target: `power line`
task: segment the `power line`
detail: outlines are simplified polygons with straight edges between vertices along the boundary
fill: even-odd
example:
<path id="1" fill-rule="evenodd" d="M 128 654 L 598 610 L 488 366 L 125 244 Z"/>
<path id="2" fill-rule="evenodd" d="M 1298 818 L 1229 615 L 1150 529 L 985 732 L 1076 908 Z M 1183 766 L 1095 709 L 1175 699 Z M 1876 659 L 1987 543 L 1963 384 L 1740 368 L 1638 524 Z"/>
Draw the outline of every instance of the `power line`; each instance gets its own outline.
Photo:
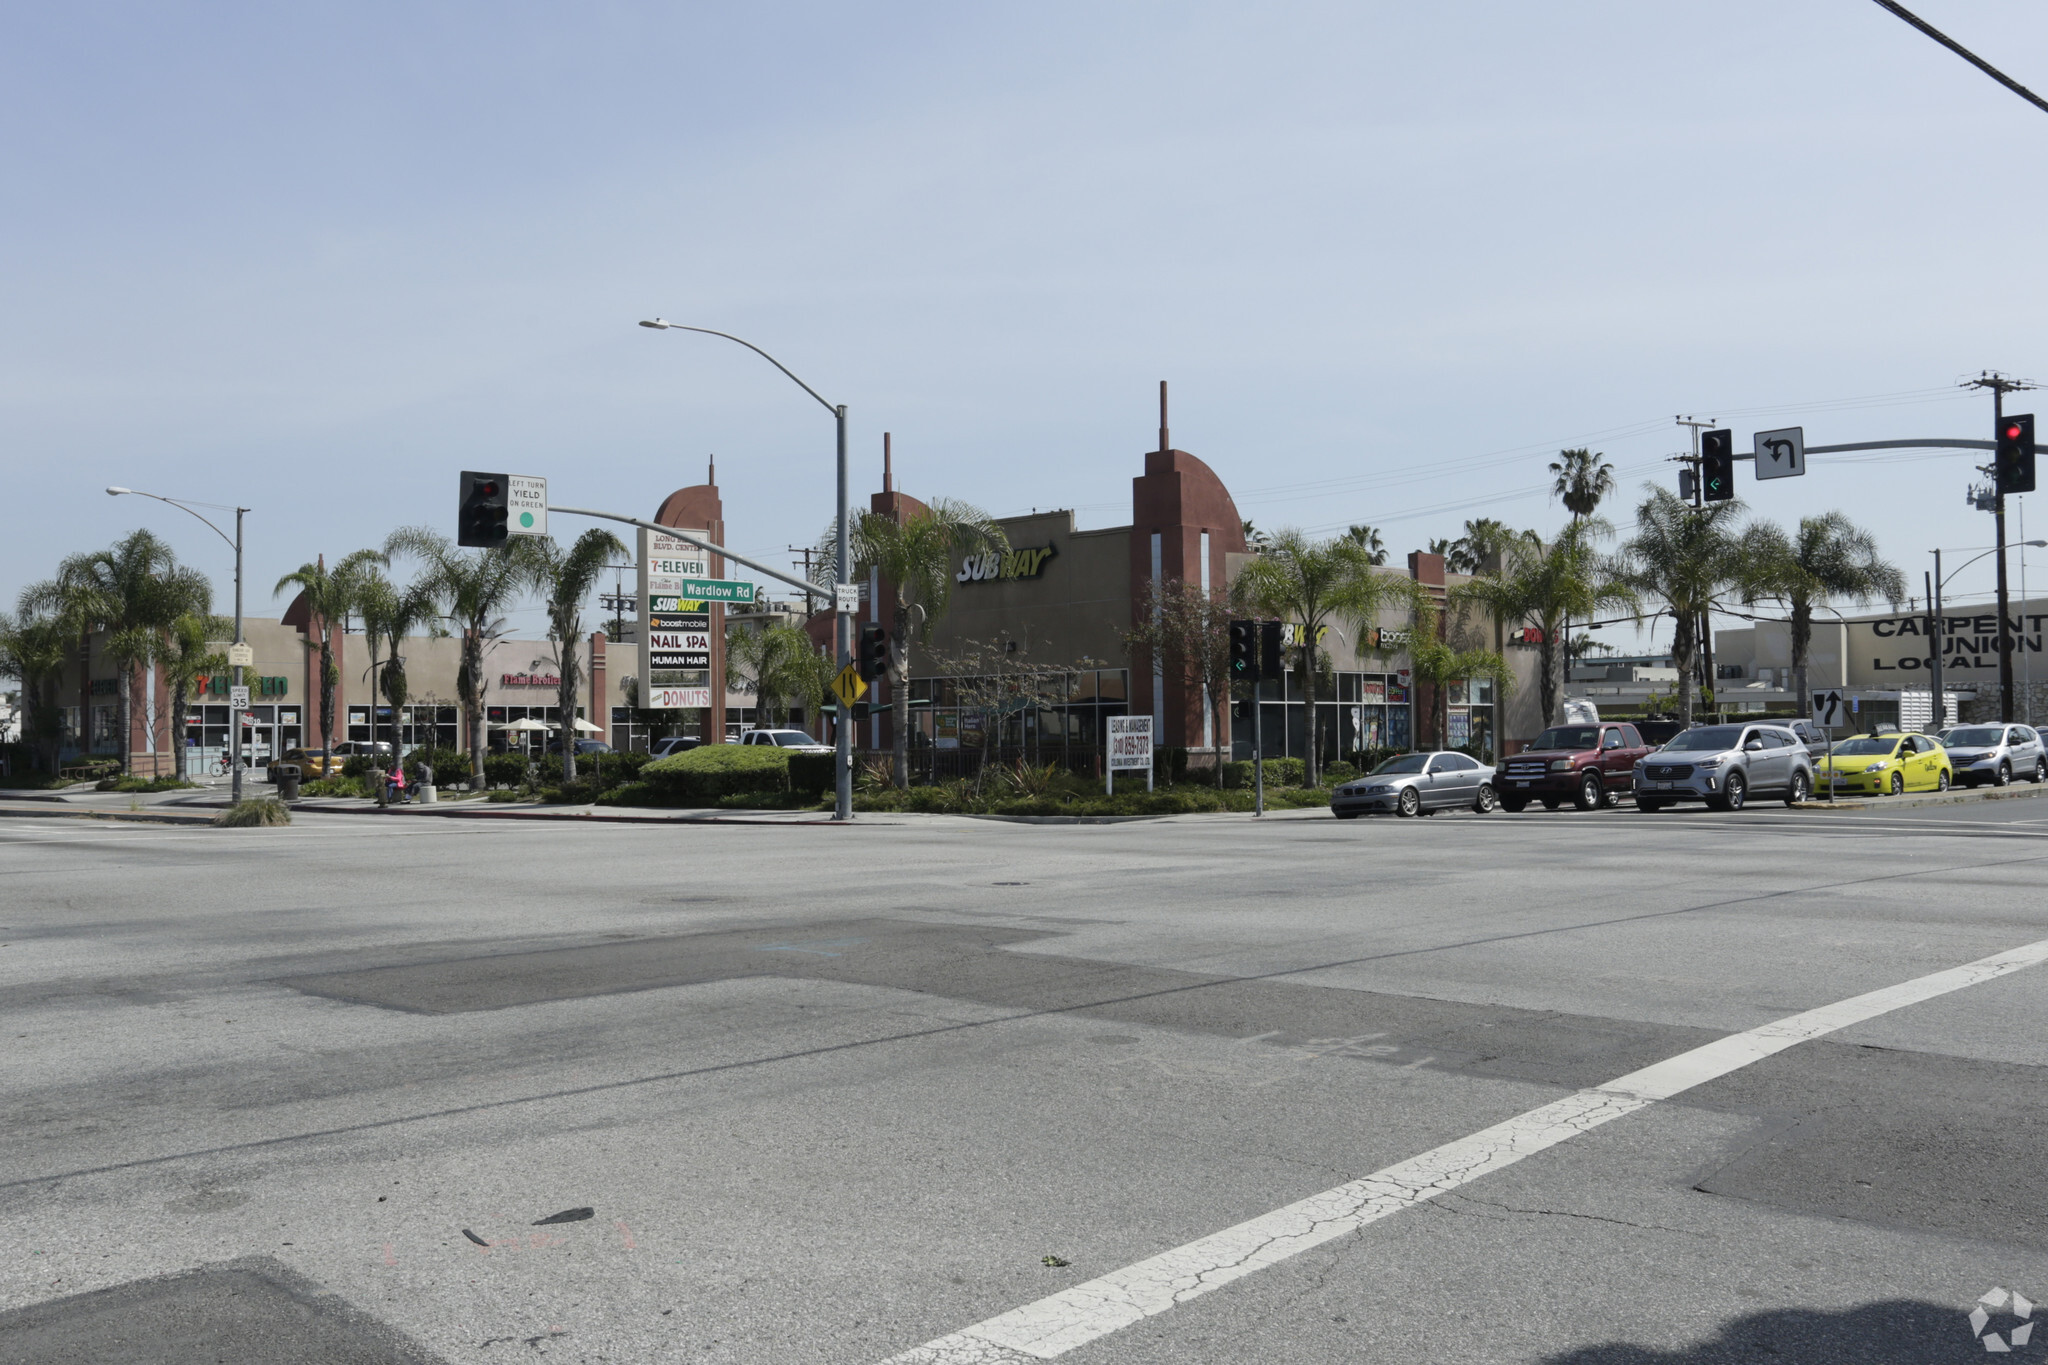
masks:
<path id="1" fill-rule="evenodd" d="M 2048 113 L 2048 102 L 1991 65 L 1893 0 L 1874 0 L 1878 5 L 1955 53 L 2001 84 L 2043 111 Z"/>

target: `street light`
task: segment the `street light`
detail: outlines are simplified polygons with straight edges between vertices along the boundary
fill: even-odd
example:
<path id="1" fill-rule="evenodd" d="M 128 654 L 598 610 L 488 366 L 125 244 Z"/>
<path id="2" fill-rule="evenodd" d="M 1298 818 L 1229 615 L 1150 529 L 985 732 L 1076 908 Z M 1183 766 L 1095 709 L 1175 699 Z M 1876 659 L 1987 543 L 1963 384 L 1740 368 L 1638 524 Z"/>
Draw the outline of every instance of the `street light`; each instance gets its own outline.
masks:
<path id="1" fill-rule="evenodd" d="M 207 525 L 231 545 L 235 553 L 235 625 L 234 646 L 243 646 L 243 518 L 248 508 L 198 502 L 197 505 L 235 513 L 236 530 L 232 539 L 217 525 L 182 500 L 119 486 L 109 486 L 105 490 L 109 496 L 134 495 L 152 498 L 184 510 Z M 242 716 L 234 715 L 230 727 L 231 763 L 231 801 L 239 803 L 243 796 L 241 731 Z M 244 685 L 243 667 L 238 659 L 232 665 L 234 686 L 239 689 Z M 181 742 L 184 717 L 176 717 L 173 722 L 178 726 Z M 179 745 L 181 760 L 184 745 Z"/>
<path id="2" fill-rule="evenodd" d="M 762 356 L 835 416 L 837 432 L 837 486 L 835 583 L 841 591 L 835 592 L 835 649 L 841 670 L 852 663 L 852 612 L 845 608 L 846 589 L 852 582 L 850 574 L 847 406 L 831 404 L 768 352 L 739 337 L 712 329 L 671 323 L 659 317 L 638 324 L 649 329 L 690 331 L 728 339 Z M 836 754 L 835 821 L 851 821 L 851 794 L 852 722 L 849 708 L 836 713 Z"/>
<path id="3" fill-rule="evenodd" d="M 1948 720 L 1943 689 L 1942 670 L 1945 636 L 1945 620 L 1941 603 L 1941 591 L 1945 584 L 1970 565 L 2003 549 L 2002 545 L 1982 552 L 1952 569 L 1944 576 L 1942 569 L 1942 550 L 1938 548 L 1932 551 L 1935 561 L 1929 596 L 1932 610 L 1931 680 L 1933 689 L 1933 708 L 1937 730 L 1946 728 Z M 2024 546 L 2037 548 L 2048 547 L 2048 540 L 2026 540 L 2018 543 Z M 1999 638 L 2002 645 L 2006 637 L 2005 616 L 2001 610 Z"/>

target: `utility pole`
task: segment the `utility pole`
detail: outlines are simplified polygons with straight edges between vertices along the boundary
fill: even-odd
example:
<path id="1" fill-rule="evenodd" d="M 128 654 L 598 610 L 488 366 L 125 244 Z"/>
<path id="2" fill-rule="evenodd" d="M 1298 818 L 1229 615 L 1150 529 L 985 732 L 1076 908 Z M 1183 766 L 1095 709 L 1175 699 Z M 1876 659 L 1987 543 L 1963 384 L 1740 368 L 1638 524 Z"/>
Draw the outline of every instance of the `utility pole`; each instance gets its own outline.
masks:
<path id="1" fill-rule="evenodd" d="M 1999 488 L 1994 495 L 1992 506 L 1995 523 L 1996 585 L 1998 624 L 1998 653 L 2001 723 L 2012 723 L 2014 719 L 2013 637 L 2010 627 L 2010 605 L 2006 550 L 2006 501 L 2004 491 Z M 2005 393 L 2039 388 L 2038 384 L 2012 378 L 1996 371 L 1983 371 L 1977 378 L 1963 381 L 1960 387 L 1991 390 L 1994 398 L 1994 441 L 2002 423 L 2002 404 Z"/>
<path id="2" fill-rule="evenodd" d="M 1699 420 L 1687 415 L 1675 417 L 1675 424 L 1690 427 L 1691 454 L 1681 457 L 1693 474 L 1693 507 L 1696 512 L 1703 510 L 1704 490 L 1701 469 L 1700 430 L 1716 428 L 1719 424 L 1713 419 Z M 1714 708 L 1719 714 L 1718 681 L 1715 676 L 1713 645 L 1711 630 L 1711 606 L 1700 615 L 1695 628 L 1698 640 L 1702 688 L 1714 693 Z"/>

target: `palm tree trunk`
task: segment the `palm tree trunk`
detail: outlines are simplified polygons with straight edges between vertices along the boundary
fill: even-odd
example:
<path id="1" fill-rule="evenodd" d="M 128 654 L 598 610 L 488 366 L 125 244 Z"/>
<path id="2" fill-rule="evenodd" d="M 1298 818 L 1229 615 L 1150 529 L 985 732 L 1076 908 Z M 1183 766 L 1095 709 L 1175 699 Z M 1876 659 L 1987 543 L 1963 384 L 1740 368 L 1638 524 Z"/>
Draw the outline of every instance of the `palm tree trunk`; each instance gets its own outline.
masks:
<path id="1" fill-rule="evenodd" d="M 1317 720 L 1315 689 L 1315 656 L 1314 629 L 1309 625 L 1304 623 L 1302 651 L 1306 746 L 1305 785 L 1311 787 L 1318 785 L 1319 767 L 1318 763 Z"/>
<path id="2" fill-rule="evenodd" d="M 121 684 L 117 711 L 119 728 L 118 739 L 121 770 L 124 775 L 132 775 L 132 745 L 133 691 L 136 684 L 136 668 L 132 661 L 127 661 L 121 667 Z"/>
<path id="3" fill-rule="evenodd" d="M 1687 726 L 1691 726 L 1694 716 L 1694 689 L 1693 669 L 1695 661 L 1694 618 L 1689 611 L 1675 611 L 1673 653 L 1678 676 L 1680 721 Z"/>
<path id="4" fill-rule="evenodd" d="M 1555 631 L 1546 627 L 1542 632 L 1542 641 L 1539 647 L 1540 677 L 1540 700 L 1542 709 L 1543 725 L 1547 728 L 1557 723 L 1561 686 L 1559 679 L 1558 660 L 1560 648 Z"/>
<path id="5" fill-rule="evenodd" d="M 909 669 L 909 610 L 899 593 L 893 616 L 894 636 L 890 643 L 889 680 L 892 696 L 892 782 L 897 789 L 908 789 L 909 709 L 908 673 Z"/>
<path id="6" fill-rule="evenodd" d="M 573 637 L 565 634 L 565 638 L 558 642 L 558 651 L 561 662 L 561 678 L 558 694 L 558 708 L 561 714 L 563 779 L 565 783 L 575 781 L 575 745 L 578 734 L 574 724 L 574 712 L 576 693 L 576 663 Z"/>
<path id="7" fill-rule="evenodd" d="M 172 696 L 171 735 L 175 742 L 176 760 L 174 775 L 179 782 L 190 782 L 189 759 L 189 749 L 185 742 L 184 724 L 187 702 L 187 688 L 181 680 L 173 689 Z"/>
<path id="8" fill-rule="evenodd" d="M 319 667 L 320 671 L 320 716 L 322 739 L 322 777 L 326 778 L 331 762 L 335 691 L 331 625 L 323 618 Z"/>
<path id="9" fill-rule="evenodd" d="M 1804 710 L 1808 703 L 1808 668 L 1812 628 L 1812 608 L 1810 602 L 1795 599 L 1792 604 L 1790 630 L 1792 686 L 1795 694 L 1795 708 Z M 1933 648 L 1941 648 L 1938 637 Z"/>
<path id="10" fill-rule="evenodd" d="M 487 742 L 482 701 L 482 639 L 479 630 L 473 625 L 465 630 L 462 647 L 464 680 L 460 691 L 467 725 L 472 766 L 471 791 L 479 791 L 485 786 L 485 758 Z"/>
<path id="11" fill-rule="evenodd" d="M 388 770 L 384 769 L 377 747 L 378 673 L 378 651 L 375 637 L 366 627 L 365 636 L 368 659 L 368 725 L 370 769 L 374 775 L 373 783 L 375 803 L 381 808 L 387 804 L 388 782 Z M 395 759 L 397 747 L 395 728 L 393 747 Z"/>

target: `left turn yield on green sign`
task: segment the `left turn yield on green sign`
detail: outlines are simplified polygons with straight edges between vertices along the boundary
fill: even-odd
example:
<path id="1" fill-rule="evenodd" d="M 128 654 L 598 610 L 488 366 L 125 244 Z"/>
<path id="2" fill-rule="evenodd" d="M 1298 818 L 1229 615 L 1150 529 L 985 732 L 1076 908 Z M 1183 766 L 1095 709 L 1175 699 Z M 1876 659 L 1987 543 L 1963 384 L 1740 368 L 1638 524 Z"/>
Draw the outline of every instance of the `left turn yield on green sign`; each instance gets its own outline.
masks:
<path id="1" fill-rule="evenodd" d="M 547 480 L 539 476 L 508 475 L 507 532 L 513 535 L 543 536 L 547 534 Z"/>

